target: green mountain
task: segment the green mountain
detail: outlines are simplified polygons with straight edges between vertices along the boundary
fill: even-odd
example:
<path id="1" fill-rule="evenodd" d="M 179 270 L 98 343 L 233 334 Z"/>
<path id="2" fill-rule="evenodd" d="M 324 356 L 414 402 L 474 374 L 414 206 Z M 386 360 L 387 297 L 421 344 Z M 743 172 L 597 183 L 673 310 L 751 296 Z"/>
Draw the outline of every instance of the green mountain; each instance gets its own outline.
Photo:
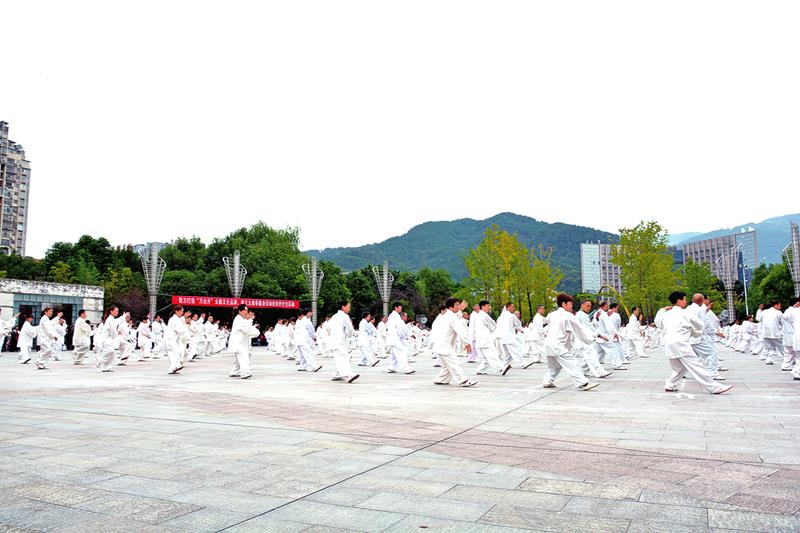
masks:
<path id="1" fill-rule="evenodd" d="M 463 280 L 468 274 L 462 258 L 483 239 L 485 228 L 495 225 L 512 234 L 516 233 L 521 242 L 529 247 L 541 245 L 553 248 L 553 261 L 564 273 L 561 290 L 576 292 L 581 289 L 580 260 L 580 243 L 590 241 L 605 243 L 618 241 L 616 235 L 590 228 L 560 223 L 547 223 L 513 213 L 501 213 L 485 220 L 463 219 L 451 221 L 426 222 L 410 229 L 406 234 L 388 239 L 382 242 L 358 247 L 340 248 L 329 248 L 322 250 L 309 250 L 303 253 L 331 261 L 346 271 L 358 269 L 370 264 L 377 265 L 388 259 L 391 268 L 414 272 L 425 267 L 447 270 L 456 280 Z"/>
<path id="2" fill-rule="evenodd" d="M 757 250 L 759 262 L 778 263 L 782 261 L 782 250 L 791 241 L 790 222 L 800 223 L 800 213 L 796 213 L 767 219 L 759 223 L 749 223 L 729 228 L 725 228 L 706 233 L 698 234 L 681 242 L 683 244 L 755 229 Z"/>

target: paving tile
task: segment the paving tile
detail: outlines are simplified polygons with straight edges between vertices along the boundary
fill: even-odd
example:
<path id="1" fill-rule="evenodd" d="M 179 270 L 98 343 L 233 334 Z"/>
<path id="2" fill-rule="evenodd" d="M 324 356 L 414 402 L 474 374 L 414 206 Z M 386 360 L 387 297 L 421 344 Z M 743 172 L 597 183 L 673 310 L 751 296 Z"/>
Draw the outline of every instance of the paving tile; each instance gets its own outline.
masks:
<path id="1" fill-rule="evenodd" d="M 530 477 L 518 486 L 520 490 L 576 496 L 588 496 L 600 498 L 638 500 L 641 493 L 641 488 L 622 483 L 592 483 L 535 478 Z"/>
<path id="2" fill-rule="evenodd" d="M 350 528 L 361 531 L 382 531 L 403 519 L 403 514 L 362 508 L 357 508 L 302 501 L 297 501 L 268 514 L 271 519 L 286 521 L 300 521 L 313 525 L 321 525 L 331 527 Z"/>
<path id="3" fill-rule="evenodd" d="M 239 513 L 260 514 L 290 501 L 285 498 L 277 498 L 259 494 L 240 492 L 227 489 L 213 488 L 201 488 L 177 494 L 171 497 L 174 501 L 205 507 L 213 507 Z"/>
<path id="4" fill-rule="evenodd" d="M 432 498 L 395 494 L 397 493 L 383 493 L 377 494 L 366 500 L 359 503 L 358 507 L 363 508 L 427 516 L 438 518 L 468 521 L 475 521 L 488 511 L 495 504 L 482 502 L 471 502 L 446 499 L 442 497 Z"/>
<path id="5" fill-rule="evenodd" d="M 497 505 L 484 515 L 478 522 L 522 529 L 528 529 L 557 532 L 572 533 L 578 531 L 602 531 L 608 533 L 625 533 L 630 523 L 630 520 L 608 518 L 597 516 L 588 516 L 565 512 L 557 512 L 504 505 Z"/>
<path id="6" fill-rule="evenodd" d="M 11 526 L 41 531 L 51 531 L 70 526 L 74 526 L 94 520 L 98 517 L 95 513 L 34 500 L 24 499 L 0 505 L 0 523 Z"/>
<path id="7" fill-rule="evenodd" d="M 519 490 L 497 489 L 492 488 L 458 485 L 439 497 L 444 499 L 493 504 L 502 504 L 550 510 L 561 510 L 569 500 L 570 496 Z"/>
<path id="8" fill-rule="evenodd" d="M 564 511 L 584 515 L 590 515 L 597 514 L 602 516 L 632 520 L 632 519 L 671 522 L 677 524 L 703 526 L 707 525 L 708 517 L 706 509 L 683 506 L 646 503 L 616 500 L 612 500 L 575 496 L 564 506 Z"/>
<path id="9" fill-rule="evenodd" d="M 475 523 L 452 520 L 443 520 L 430 517 L 409 515 L 385 531 L 388 533 L 418 533 L 426 531 L 452 533 L 536 533 L 537 530 L 527 528 L 523 529 L 491 525 L 484 523 Z"/>
<path id="10" fill-rule="evenodd" d="M 239 513 L 227 510 L 208 507 L 187 513 L 172 519 L 162 522 L 163 526 L 179 530 L 185 530 L 195 532 L 215 532 L 228 527 L 239 523 L 251 517 L 249 513 Z"/>
<path id="11" fill-rule="evenodd" d="M 768 531 L 774 533 L 795 533 L 800 530 L 800 517 L 750 512 L 718 510 L 710 509 L 708 512 L 709 516 L 708 525 L 719 528 L 728 529 L 752 531 Z"/>

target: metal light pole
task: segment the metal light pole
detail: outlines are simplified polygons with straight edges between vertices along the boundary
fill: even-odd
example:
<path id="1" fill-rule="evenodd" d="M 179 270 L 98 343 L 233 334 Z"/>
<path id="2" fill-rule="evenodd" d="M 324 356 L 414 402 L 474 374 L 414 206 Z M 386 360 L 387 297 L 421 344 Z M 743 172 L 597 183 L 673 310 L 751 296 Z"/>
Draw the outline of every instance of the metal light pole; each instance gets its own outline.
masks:
<path id="1" fill-rule="evenodd" d="M 739 248 L 732 243 L 728 252 L 722 254 L 714 264 L 717 270 L 716 275 L 722 282 L 725 288 L 727 302 L 728 316 L 729 323 L 735 322 L 736 316 L 734 297 L 735 283 L 737 279 L 737 274 L 738 256 Z"/>
<path id="2" fill-rule="evenodd" d="M 791 242 L 783 251 L 794 286 L 794 293 L 795 297 L 800 297 L 800 230 L 797 223 L 791 222 Z"/>
<path id="3" fill-rule="evenodd" d="M 236 298 L 240 297 L 247 272 L 246 268 L 241 265 L 239 250 L 235 250 L 232 258 L 228 257 L 223 257 L 223 262 L 232 296 Z"/>
<path id="4" fill-rule="evenodd" d="M 742 268 L 743 283 L 745 303 L 745 316 L 749 316 L 749 308 L 747 288 L 747 283 L 746 274 L 747 264 L 744 264 Z"/>
<path id="5" fill-rule="evenodd" d="M 391 294 L 391 290 L 394 278 L 389 269 L 388 261 L 384 261 L 382 267 L 373 267 L 372 270 L 377 286 L 378 292 L 382 300 L 383 306 L 383 316 L 388 316 L 388 311 L 389 301 Z"/>
<path id="6" fill-rule="evenodd" d="M 160 246 L 156 243 L 149 243 L 146 248 L 139 249 L 139 253 L 145 277 L 149 295 L 149 319 L 155 320 L 157 294 L 166 268 L 166 263 L 159 255 Z"/>
<path id="7" fill-rule="evenodd" d="M 302 269 L 307 281 L 311 297 L 312 311 L 312 322 L 316 327 L 318 319 L 318 301 L 319 293 L 324 276 L 324 272 L 318 267 L 318 262 L 316 257 L 311 257 L 311 263 L 303 264 Z"/>

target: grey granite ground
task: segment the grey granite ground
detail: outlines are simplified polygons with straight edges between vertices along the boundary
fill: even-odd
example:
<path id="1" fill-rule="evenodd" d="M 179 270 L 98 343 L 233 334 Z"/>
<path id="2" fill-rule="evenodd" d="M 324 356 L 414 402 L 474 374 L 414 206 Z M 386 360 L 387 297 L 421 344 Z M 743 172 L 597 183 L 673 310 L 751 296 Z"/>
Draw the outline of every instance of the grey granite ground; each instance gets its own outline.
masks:
<path id="1" fill-rule="evenodd" d="M 56 361 L 48 372 L 17 364 L 13 353 L 0 356 L 0 531 L 309 531 L 464 531 L 468 532 L 561 531 L 679 532 L 800 530 L 800 383 L 776 366 L 765 366 L 756 357 L 723 350 L 731 394 L 713 397 L 689 380 L 678 394 L 662 391 L 668 365 L 660 353 L 634 361 L 629 370 L 618 371 L 591 392 L 577 392 L 563 376 L 557 389 L 541 389 L 542 365 L 510 372 L 506 377 L 480 376 L 477 388 L 433 386 L 435 371 L 427 357 L 417 360 L 417 375 L 388 375 L 380 367 L 363 369 L 362 378 L 351 385 L 330 381 L 331 360 L 319 374 L 297 372 L 290 362 L 257 349 L 252 380 L 227 378 L 231 357 L 222 356 L 191 363 L 181 376 L 167 375 L 165 360 L 133 363 L 110 374 L 99 374 L 91 364 L 79 367 Z"/>

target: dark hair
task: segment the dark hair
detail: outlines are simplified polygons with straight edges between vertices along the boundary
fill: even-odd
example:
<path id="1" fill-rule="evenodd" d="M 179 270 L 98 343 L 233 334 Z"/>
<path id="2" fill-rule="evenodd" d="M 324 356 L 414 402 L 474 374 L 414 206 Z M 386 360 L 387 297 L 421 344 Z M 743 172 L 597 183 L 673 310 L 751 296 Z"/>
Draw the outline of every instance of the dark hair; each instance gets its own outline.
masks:
<path id="1" fill-rule="evenodd" d="M 181 305 L 177 305 L 173 307 L 173 311 L 174 313 L 178 311 L 183 311 L 183 306 Z"/>
<path id="2" fill-rule="evenodd" d="M 396 309 L 398 306 L 402 306 L 402 303 L 398 301 L 396 301 L 392 303 L 392 309 Z"/>
<path id="3" fill-rule="evenodd" d="M 619 307 L 617 303 L 612 303 L 609 305 L 609 309 L 617 309 Z"/>
<path id="4" fill-rule="evenodd" d="M 504 306 L 504 308 L 506 308 L 511 305 L 513 305 L 513 303 L 511 302 L 507 302 Z"/>
<path id="5" fill-rule="evenodd" d="M 350 303 L 349 301 L 345 300 L 339 302 L 338 307 L 340 309 L 344 307 Z"/>
<path id="6" fill-rule="evenodd" d="M 460 303 L 462 301 L 458 298 L 451 297 L 446 300 L 444 306 L 448 309 L 449 309 L 456 305 Z"/>
<path id="7" fill-rule="evenodd" d="M 670 294 L 668 298 L 671 303 L 671 304 L 675 305 L 678 301 L 683 299 L 686 297 L 686 293 L 685 293 L 681 291 L 675 291 Z"/>
<path id="8" fill-rule="evenodd" d="M 557 295 L 556 301 L 558 306 L 561 307 L 563 304 L 574 301 L 572 297 L 570 295 L 563 293 Z"/>
<path id="9" fill-rule="evenodd" d="M 631 310 L 631 314 L 632 313 L 640 308 L 638 306 L 634 306 Z"/>
<path id="10" fill-rule="evenodd" d="M 79 316 L 87 311 L 84 310 L 86 309 L 80 309 L 78 312 L 78 316 Z"/>
<path id="11" fill-rule="evenodd" d="M 241 312 L 242 311 L 247 310 L 247 306 L 244 304 L 239 304 L 237 308 L 237 312 Z"/>
<path id="12" fill-rule="evenodd" d="M 481 300 L 478 304 L 480 308 L 484 307 L 485 305 L 490 304 L 490 302 L 486 300 Z"/>
<path id="13" fill-rule="evenodd" d="M 600 301 L 598 305 L 598 307 L 602 307 L 608 305 L 608 302 L 606 301 Z"/>
<path id="14" fill-rule="evenodd" d="M 368 311 L 362 313 L 362 319 L 366 319 L 367 317 L 371 316 L 371 313 Z"/>
<path id="15" fill-rule="evenodd" d="M 585 299 L 580 302 L 580 305 L 582 305 L 587 302 L 591 304 L 592 302 L 592 301 L 588 299 Z"/>
<path id="16" fill-rule="evenodd" d="M 440 304 L 439 307 L 439 311 L 440 313 L 448 308 L 443 304 Z"/>
<path id="17" fill-rule="evenodd" d="M 789 300 L 789 306 L 793 306 L 799 302 L 800 302 L 800 298 L 796 297 L 794 297 Z"/>

